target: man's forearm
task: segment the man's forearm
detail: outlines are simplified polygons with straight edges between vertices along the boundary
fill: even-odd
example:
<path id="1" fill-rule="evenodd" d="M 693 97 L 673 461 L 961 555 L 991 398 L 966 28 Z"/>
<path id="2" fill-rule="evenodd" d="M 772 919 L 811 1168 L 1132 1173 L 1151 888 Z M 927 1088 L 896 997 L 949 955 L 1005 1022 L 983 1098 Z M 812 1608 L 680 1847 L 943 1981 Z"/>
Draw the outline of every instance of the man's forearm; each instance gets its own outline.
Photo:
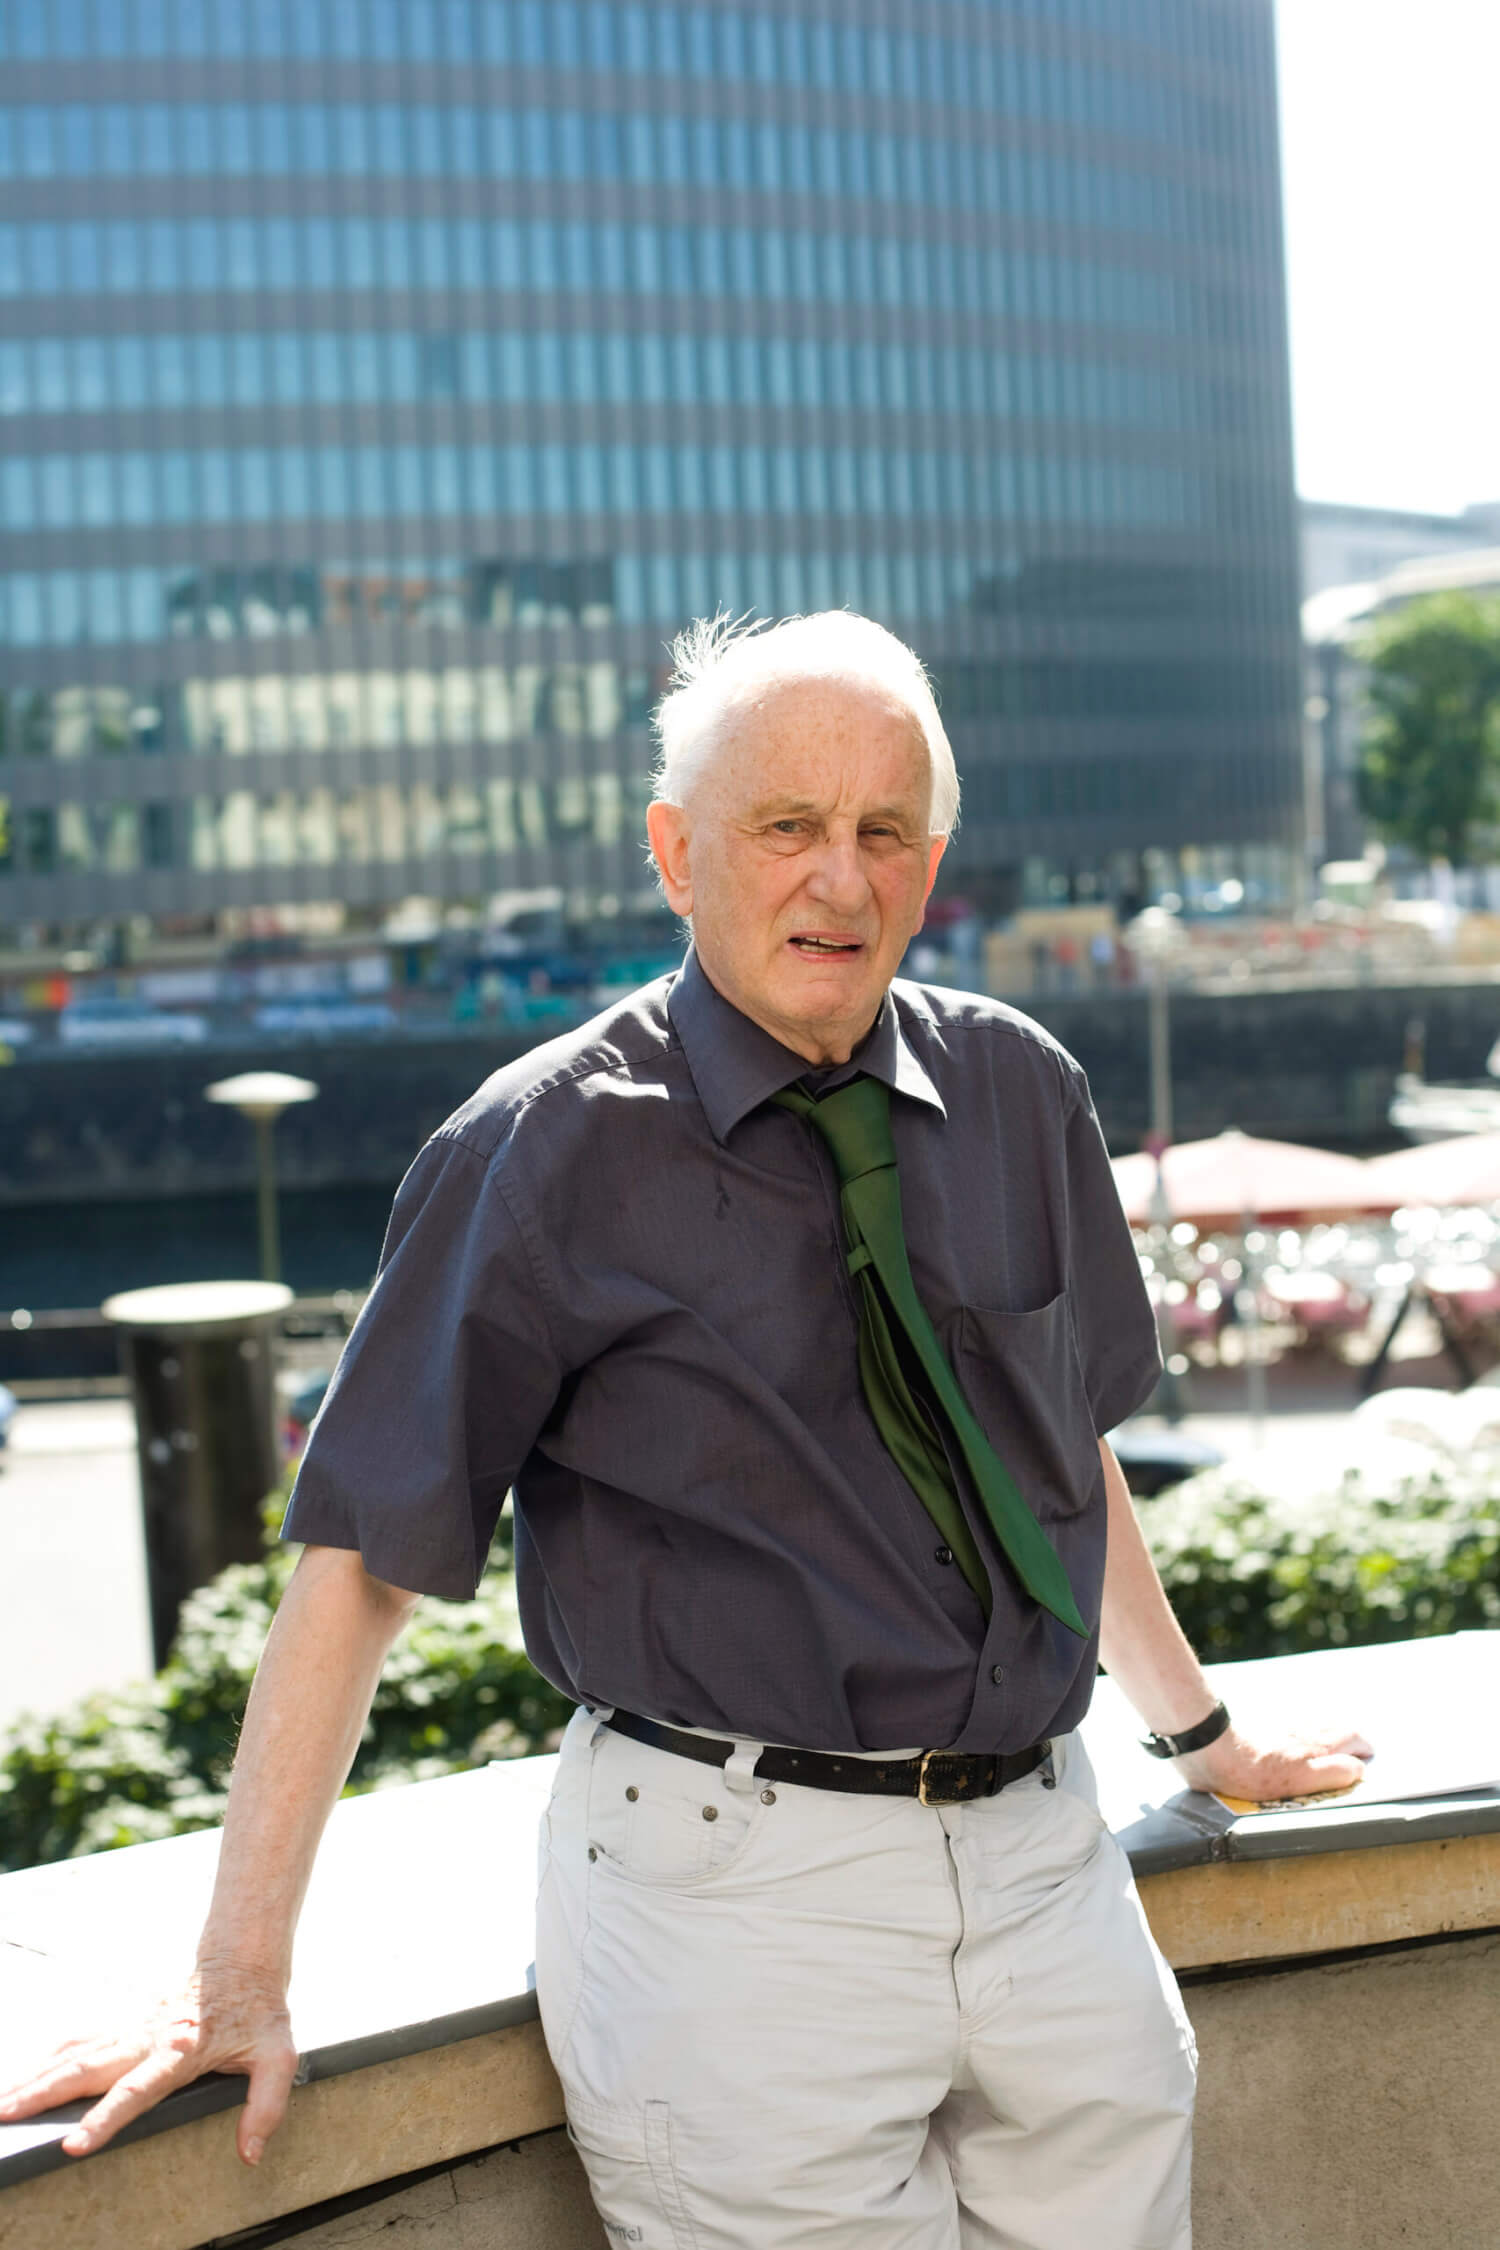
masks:
<path id="1" fill-rule="evenodd" d="M 230 1791 L 214 1895 L 198 1951 L 201 1966 L 233 1963 L 286 1987 L 295 1927 L 323 1828 L 348 1774 L 386 1655 L 417 1599 L 367 1575 L 357 1554 L 326 1547 L 308 1547 L 299 1562 L 269 1635 L 249 1699 Z"/>
<path id="2" fill-rule="evenodd" d="M 1101 1631 L 1100 1660 L 1153 1733 L 1180 1735 L 1208 1716 L 1217 1699 L 1173 1613 L 1146 1544 L 1124 1476 L 1107 1442 L 1099 1441 L 1108 1497 L 1108 1544 Z M 1175 1770 L 1190 1786 L 1257 1803 L 1349 1787 L 1359 1779 L 1372 1746 L 1357 1730 L 1338 1724 L 1265 1744 L 1233 1724 L 1208 1747 L 1175 1760 Z"/>
<path id="3" fill-rule="evenodd" d="M 174 2089 L 211 2070 L 245 2074 L 249 2087 L 235 2136 L 241 2158 L 254 2164 L 283 2116 L 298 2063 L 286 2003 L 296 1922 L 323 1827 L 349 1769 L 385 1655 L 418 1598 L 369 1577 L 356 1553 L 309 1546 L 300 1560 L 267 1641 L 252 1691 L 230 1794 L 215 1890 L 194 1974 L 139 2022 L 65 2040 L 29 2076 L 0 2091 L 0 2119 L 23 2119 L 61 2102 L 85 2099 L 92 2104 L 61 2140 L 69 2156 L 89 2155 Z"/>
<path id="4" fill-rule="evenodd" d="M 1152 1732 L 1174 1734 L 1187 1730 L 1208 1715 L 1216 1698 L 1173 1613 L 1146 1544 L 1122 1470 L 1106 1441 L 1099 1441 L 1108 1497 L 1108 1547 L 1103 1602 L 1100 1656 L 1104 1668 L 1118 1684 Z"/>

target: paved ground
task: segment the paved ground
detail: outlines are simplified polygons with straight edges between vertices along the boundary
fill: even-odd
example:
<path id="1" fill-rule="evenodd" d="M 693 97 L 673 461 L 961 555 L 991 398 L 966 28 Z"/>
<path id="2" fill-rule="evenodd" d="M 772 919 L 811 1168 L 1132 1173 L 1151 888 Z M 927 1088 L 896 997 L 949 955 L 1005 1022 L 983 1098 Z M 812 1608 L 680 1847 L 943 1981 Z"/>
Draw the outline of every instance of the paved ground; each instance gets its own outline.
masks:
<path id="1" fill-rule="evenodd" d="M 151 1669 L 133 1416 L 124 1399 L 93 1398 L 53 1404 L 21 1406 L 0 1463 L 0 1567 L 4 1624 L 0 1637 L 0 1730 L 22 1710 L 50 1713 L 92 1688 L 118 1685 Z"/>

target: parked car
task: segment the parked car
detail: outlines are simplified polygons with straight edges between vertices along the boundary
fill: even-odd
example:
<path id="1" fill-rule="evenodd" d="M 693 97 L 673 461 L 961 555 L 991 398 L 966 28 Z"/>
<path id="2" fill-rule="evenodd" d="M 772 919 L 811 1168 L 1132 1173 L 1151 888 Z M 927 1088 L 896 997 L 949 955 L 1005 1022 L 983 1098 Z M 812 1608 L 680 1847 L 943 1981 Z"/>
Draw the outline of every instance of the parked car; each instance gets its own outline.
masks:
<path id="1" fill-rule="evenodd" d="M 1137 1498 L 1150 1498 L 1201 1471 L 1222 1465 L 1225 1455 L 1210 1442 L 1170 1427 L 1139 1428 L 1127 1423 L 1108 1433 L 1109 1441 L 1124 1474 L 1129 1491 Z"/>
<path id="2" fill-rule="evenodd" d="M 294 1389 L 281 1391 L 282 1409 L 282 1439 L 284 1451 L 289 1458 L 300 1454 L 332 1378 L 330 1369 L 304 1378 Z"/>
<path id="3" fill-rule="evenodd" d="M 80 998 L 59 1011 L 58 1036 L 65 1044 L 127 1046 L 189 1044 L 203 1041 L 209 1033 L 207 1018 L 187 1011 L 170 1012 L 159 1010 L 129 999 L 101 996 Z"/>

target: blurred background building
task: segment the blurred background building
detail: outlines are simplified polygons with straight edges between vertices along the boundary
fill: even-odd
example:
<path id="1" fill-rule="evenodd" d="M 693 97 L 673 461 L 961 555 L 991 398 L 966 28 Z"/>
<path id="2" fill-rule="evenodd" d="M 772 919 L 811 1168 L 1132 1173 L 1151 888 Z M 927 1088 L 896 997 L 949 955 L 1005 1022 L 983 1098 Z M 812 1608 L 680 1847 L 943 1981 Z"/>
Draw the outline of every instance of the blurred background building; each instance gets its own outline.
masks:
<path id="1" fill-rule="evenodd" d="M 935 668 L 965 785 L 965 820 L 944 880 L 986 916 L 1023 904 L 1195 894 L 1229 879 L 1249 902 L 1284 897 L 1300 854 L 1297 581 L 1270 0 L 1035 0 L 1011 8 L 840 0 L 798 7 L 424 0 L 4 0 L 0 121 L 0 934 L 33 961 L 80 945 L 115 961 L 280 936 L 551 915 L 560 933 L 637 945 L 662 929 L 640 850 L 652 706 L 670 631 L 716 604 L 770 615 L 846 603 L 891 623 Z"/>
<path id="2" fill-rule="evenodd" d="M 1359 641 L 1377 616 L 1428 595 L 1455 592 L 1483 595 L 1500 591 L 1500 502 L 1473 504 L 1455 518 L 1303 501 L 1301 505 L 1304 579 L 1304 738 L 1308 799 L 1306 823 L 1310 862 L 1353 863 L 1367 851 L 1370 827 L 1360 807 L 1358 778 L 1365 727 L 1365 667 L 1359 657 Z M 1487 901 L 1500 906 L 1500 884 L 1485 870 L 1482 892 Z"/>
<path id="3" fill-rule="evenodd" d="M 1299 502 L 1303 596 L 1306 600 L 1329 588 L 1378 581 L 1401 565 L 1421 558 L 1463 553 L 1500 544 L 1500 502 L 1472 504 L 1457 515 L 1432 514 L 1305 500 Z"/>

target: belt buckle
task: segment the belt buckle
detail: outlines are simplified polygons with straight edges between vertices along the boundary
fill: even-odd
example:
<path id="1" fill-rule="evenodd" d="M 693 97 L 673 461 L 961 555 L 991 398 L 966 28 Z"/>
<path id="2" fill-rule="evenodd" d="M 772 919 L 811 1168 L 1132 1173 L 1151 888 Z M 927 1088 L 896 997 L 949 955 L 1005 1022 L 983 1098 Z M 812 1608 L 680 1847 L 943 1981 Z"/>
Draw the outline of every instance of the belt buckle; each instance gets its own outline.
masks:
<path id="1" fill-rule="evenodd" d="M 925 1806 L 938 1806 L 962 1802 L 962 1797 L 929 1790 L 928 1771 L 934 1760 L 955 1757 L 961 1754 L 936 1750 L 930 1750 L 922 1755 L 918 1773 L 918 1801 Z"/>

